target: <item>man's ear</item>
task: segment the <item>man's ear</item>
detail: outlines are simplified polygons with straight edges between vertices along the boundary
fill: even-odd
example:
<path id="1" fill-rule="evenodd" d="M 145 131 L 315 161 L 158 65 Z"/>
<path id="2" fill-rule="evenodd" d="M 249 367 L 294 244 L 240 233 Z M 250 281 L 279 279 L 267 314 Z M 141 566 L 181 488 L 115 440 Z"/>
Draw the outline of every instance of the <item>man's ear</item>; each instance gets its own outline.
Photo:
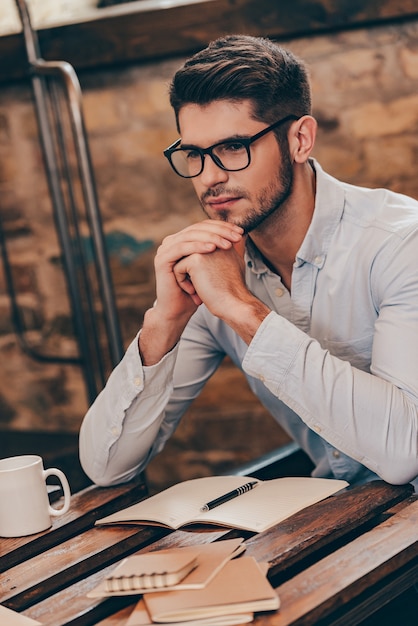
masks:
<path id="1" fill-rule="evenodd" d="M 316 119 L 309 115 L 307 115 L 302 117 L 293 124 L 292 125 L 289 131 L 289 146 L 290 154 L 295 163 L 305 163 L 309 158 L 314 146 L 316 137 L 317 125 Z"/>

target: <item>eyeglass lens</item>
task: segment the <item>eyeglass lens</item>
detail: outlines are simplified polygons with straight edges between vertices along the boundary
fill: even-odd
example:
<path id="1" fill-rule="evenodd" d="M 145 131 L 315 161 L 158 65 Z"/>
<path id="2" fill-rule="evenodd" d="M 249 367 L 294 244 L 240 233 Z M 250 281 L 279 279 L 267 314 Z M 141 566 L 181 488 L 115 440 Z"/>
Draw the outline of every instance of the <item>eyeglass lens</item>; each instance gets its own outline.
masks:
<path id="1" fill-rule="evenodd" d="M 205 151 L 192 148 L 182 148 L 174 150 L 171 154 L 171 159 L 174 167 L 181 176 L 192 177 L 199 175 L 203 169 L 205 153 L 209 154 L 217 165 L 226 170 L 235 171 L 248 167 L 250 160 L 249 150 L 246 145 L 238 141 L 232 141 L 219 144 Z"/>

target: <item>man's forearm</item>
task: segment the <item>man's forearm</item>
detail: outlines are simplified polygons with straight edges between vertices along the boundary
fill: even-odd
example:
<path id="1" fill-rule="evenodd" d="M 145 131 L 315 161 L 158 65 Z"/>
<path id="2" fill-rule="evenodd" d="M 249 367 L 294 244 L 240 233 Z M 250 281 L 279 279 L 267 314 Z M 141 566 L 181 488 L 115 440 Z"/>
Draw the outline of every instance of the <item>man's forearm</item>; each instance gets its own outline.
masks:
<path id="1" fill-rule="evenodd" d="M 399 484 L 413 480 L 418 472 L 417 442 L 418 438 L 418 413 L 416 402 L 391 381 L 353 367 L 349 362 L 333 355 L 316 340 L 276 313 L 272 313 L 265 321 L 248 350 L 242 363 L 244 372 L 263 382 L 267 389 L 291 409 L 315 432 L 339 450 L 361 463 L 390 483 Z"/>
<path id="2" fill-rule="evenodd" d="M 145 466 L 151 449 L 157 441 L 160 426 L 164 417 L 164 411 L 172 390 L 172 374 L 176 358 L 176 352 L 169 353 L 160 366 L 143 369 L 138 350 L 138 343 L 136 338 L 130 345 L 121 361 L 112 372 L 105 387 L 97 397 L 84 418 L 80 431 L 80 459 L 85 472 L 97 484 L 107 485 L 119 483 L 130 479 Z"/>
<path id="3" fill-rule="evenodd" d="M 143 365 L 148 366 L 157 364 L 165 355 L 171 351 L 178 342 L 190 316 L 183 319 L 180 316 L 176 319 L 171 320 L 160 316 L 157 309 L 153 307 L 145 312 L 143 326 L 140 334 L 138 338 L 138 345 Z"/>
<path id="4" fill-rule="evenodd" d="M 259 300 L 251 296 L 246 302 L 239 302 L 236 306 L 225 307 L 225 312 L 222 316 L 223 321 L 229 325 L 241 338 L 248 345 L 250 344 L 261 324 L 271 311 L 266 305 Z"/>

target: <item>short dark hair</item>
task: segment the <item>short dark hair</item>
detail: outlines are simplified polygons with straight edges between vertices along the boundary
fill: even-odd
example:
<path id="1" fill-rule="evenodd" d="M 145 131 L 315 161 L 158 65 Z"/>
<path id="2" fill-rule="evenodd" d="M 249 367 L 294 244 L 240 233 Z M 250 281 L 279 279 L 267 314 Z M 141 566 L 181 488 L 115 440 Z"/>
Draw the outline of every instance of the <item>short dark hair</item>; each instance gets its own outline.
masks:
<path id="1" fill-rule="evenodd" d="M 301 116 L 311 114 L 311 92 L 307 69 L 304 63 L 288 50 L 283 48 L 269 39 L 244 35 L 229 35 L 213 41 L 204 49 L 193 56 L 175 73 L 170 86 L 170 103 L 174 110 L 177 124 L 180 109 L 187 104 L 205 105 L 217 100 L 227 100 L 238 101 L 247 99 L 253 102 L 253 112 L 255 119 L 270 123 L 288 115 Z"/>

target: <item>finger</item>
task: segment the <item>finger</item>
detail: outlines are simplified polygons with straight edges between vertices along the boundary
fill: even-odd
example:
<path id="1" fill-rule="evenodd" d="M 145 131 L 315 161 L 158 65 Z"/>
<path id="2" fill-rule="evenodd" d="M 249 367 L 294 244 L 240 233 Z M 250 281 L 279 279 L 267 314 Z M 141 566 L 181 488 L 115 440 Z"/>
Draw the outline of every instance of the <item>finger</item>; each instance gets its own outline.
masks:
<path id="1" fill-rule="evenodd" d="M 218 247 L 222 247 L 227 242 L 232 244 L 238 243 L 243 238 L 243 229 L 237 225 L 217 220 L 208 220 L 192 225 L 186 229 L 186 233 L 194 238 L 196 235 L 199 239 L 202 237 L 206 240 L 212 241 L 216 243 Z"/>
<path id="2" fill-rule="evenodd" d="M 190 226 L 179 232 L 168 236 L 163 241 L 163 246 L 177 245 L 188 242 L 190 243 L 194 242 L 198 245 L 201 242 L 211 243 L 220 248 L 230 248 L 232 244 L 238 243 L 242 238 L 242 229 L 236 225 L 218 221 L 208 220 Z"/>
<path id="3" fill-rule="evenodd" d="M 183 259 L 195 253 L 202 254 L 206 254 L 216 250 L 216 246 L 214 243 L 202 242 L 173 242 L 163 244 L 158 249 L 154 261 L 156 271 L 163 271 L 171 273 L 174 265 Z"/>
<path id="4" fill-rule="evenodd" d="M 233 231 L 237 233 L 242 235 L 244 233 L 244 229 L 238 225 L 234 223 L 221 220 L 212 219 L 208 219 L 192 224 L 190 227 L 199 226 L 221 232 L 229 232 Z"/>
<path id="5" fill-rule="evenodd" d="M 191 296 L 191 297 L 193 301 L 196 306 L 200 306 L 203 302 L 200 297 L 199 297 L 197 293 Z"/>
<path id="6" fill-rule="evenodd" d="M 200 306 L 203 302 L 197 293 L 189 275 L 186 271 L 181 269 L 177 263 L 173 270 L 175 276 L 178 284 L 181 289 L 190 296 L 193 302 L 196 306 Z"/>
<path id="7" fill-rule="evenodd" d="M 189 275 L 188 274 L 183 272 L 174 271 L 178 285 L 184 290 L 187 294 L 192 295 L 196 294 L 196 291 L 192 282 Z"/>

